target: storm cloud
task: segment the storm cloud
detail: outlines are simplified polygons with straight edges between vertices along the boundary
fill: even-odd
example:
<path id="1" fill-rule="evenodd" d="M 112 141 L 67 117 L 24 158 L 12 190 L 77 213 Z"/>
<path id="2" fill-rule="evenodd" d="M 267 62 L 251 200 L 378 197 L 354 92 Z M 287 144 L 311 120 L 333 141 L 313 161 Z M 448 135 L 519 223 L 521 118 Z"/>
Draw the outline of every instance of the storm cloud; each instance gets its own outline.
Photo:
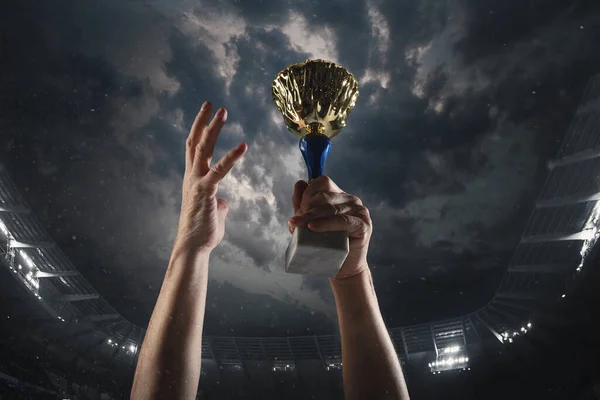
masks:
<path id="1" fill-rule="evenodd" d="M 361 197 L 373 214 L 374 228 L 370 258 L 384 314 L 391 324 L 397 325 L 452 315 L 477 308 L 488 299 L 517 242 L 543 182 L 546 163 L 557 148 L 588 77 L 600 69 L 600 19 L 596 5 L 587 1 L 523 2 L 513 1 L 363 1 L 294 2 L 178 1 L 124 2 L 118 1 L 36 2 L 26 0 L 4 5 L 0 21 L 0 155 L 38 216 L 84 276 L 125 316 L 144 326 L 158 294 L 177 228 L 185 137 L 203 100 L 229 109 L 229 120 L 218 142 L 217 157 L 243 140 L 249 144 L 248 154 L 221 185 L 221 195 L 231 204 L 225 239 L 211 259 L 206 333 L 273 334 L 325 333 L 335 329 L 335 308 L 325 280 L 284 274 L 282 268 L 293 184 L 305 175 L 295 138 L 287 132 L 271 101 L 270 85 L 275 74 L 288 65 L 309 58 L 325 58 L 344 65 L 359 78 L 361 95 L 347 127 L 334 142 L 326 172 L 344 189 Z M 412 310 L 405 305 L 409 302 L 424 305 Z"/>

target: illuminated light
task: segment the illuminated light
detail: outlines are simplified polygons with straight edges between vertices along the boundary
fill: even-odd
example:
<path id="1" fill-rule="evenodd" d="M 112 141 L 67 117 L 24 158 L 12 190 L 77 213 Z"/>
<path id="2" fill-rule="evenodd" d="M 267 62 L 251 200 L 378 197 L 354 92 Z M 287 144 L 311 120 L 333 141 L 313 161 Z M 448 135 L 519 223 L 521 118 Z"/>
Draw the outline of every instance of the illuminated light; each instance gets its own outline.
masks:
<path id="1" fill-rule="evenodd" d="M 460 347 L 458 346 L 451 346 L 443 349 L 443 353 L 446 354 L 452 353 L 456 353 L 460 351 Z"/>
<path id="2" fill-rule="evenodd" d="M 521 331 L 523 332 L 527 332 L 526 331 L 524 327 L 521 327 Z"/>
<path id="3" fill-rule="evenodd" d="M 511 344 L 513 341 L 513 340 L 514 339 L 510 338 L 508 339 Z"/>
<path id="4" fill-rule="evenodd" d="M 108 343 L 111 344 L 112 342 L 112 340 L 110 339 L 108 339 Z"/>
<path id="5" fill-rule="evenodd" d="M 469 360 L 469 359 L 467 356 L 465 359 L 465 362 L 468 362 Z"/>
<path id="6" fill-rule="evenodd" d="M 561 298 L 565 298 L 566 296 L 566 294 L 562 294 Z"/>
<path id="7" fill-rule="evenodd" d="M 528 328 L 532 328 L 532 324 L 530 323 L 528 323 L 527 326 Z"/>
<path id="8" fill-rule="evenodd" d="M 0 220 L 0 231 L 2 231 L 5 236 L 8 236 L 9 234 L 9 232 L 6 226 L 3 222 L 4 221 Z"/>
<path id="9" fill-rule="evenodd" d="M 27 254 L 22 250 L 19 251 L 20 256 L 24 259 L 27 265 L 31 268 L 32 268 L 35 266 L 34 264 Z"/>
<path id="10" fill-rule="evenodd" d="M 19 271 L 20 270 L 22 270 L 22 266 L 20 263 L 18 266 Z"/>
<path id="11" fill-rule="evenodd" d="M 132 345 L 130 345 L 129 349 L 132 353 L 136 351 L 137 350 L 136 346 Z"/>
<path id="12" fill-rule="evenodd" d="M 289 365 L 286 365 L 287 368 L 289 368 Z"/>

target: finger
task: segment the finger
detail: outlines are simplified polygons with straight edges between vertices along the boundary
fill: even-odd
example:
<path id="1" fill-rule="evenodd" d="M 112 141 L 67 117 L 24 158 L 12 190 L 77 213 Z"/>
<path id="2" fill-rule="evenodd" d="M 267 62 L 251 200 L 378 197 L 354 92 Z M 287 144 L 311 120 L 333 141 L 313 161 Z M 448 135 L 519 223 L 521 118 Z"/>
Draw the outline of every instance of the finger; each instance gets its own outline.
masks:
<path id="1" fill-rule="evenodd" d="M 244 155 L 248 147 L 244 142 L 239 145 L 231 150 L 209 170 L 205 177 L 205 182 L 211 185 L 215 185 L 219 183 L 227 174 L 231 169 L 236 162 Z"/>
<path id="2" fill-rule="evenodd" d="M 213 155 L 216 142 L 219 134 L 227 118 L 227 110 L 223 108 L 220 108 L 215 115 L 209 125 L 201 136 L 196 149 L 196 153 L 194 161 L 194 172 L 200 176 L 203 176 L 207 174 L 210 168 L 210 163 Z"/>
<path id="3" fill-rule="evenodd" d="M 296 183 L 294 187 L 294 192 L 292 197 L 292 201 L 294 210 L 294 214 L 295 214 L 299 211 L 303 194 L 307 187 L 308 187 L 308 183 L 305 181 L 301 180 L 297 182 Z"/>
<path id="4" fill-rule="evenodd" d="M 301 203 L 303 207 L 307 200 L 319 192 L 338 192 L 336 193 L 344 192 L 327 176 L 322 176 L 313 180 L 308 186 L 302 195 L 302 199 Z"/>
<path id="5" fill-rule="evenodd" d="M 328 204 L 337 204 L 350 203 L 356 205 L 363 205 L 362 201 L 356 196 L 349 194 L 345 193 L 327 192 L 319 192 L 307 200 L 303 205 L 303 209 L 308 210 L 306 211 Z"/>
<path id="6" fill-rule="evenodd" d="M 344 203 L 342 204 L 329 204 L 321 205 L 308 211 L 308 212 L 295 216 L 289 219 L 291 227 L 303 226 L 311 221 L 322 218 L 345 214 L 348 215 L 354 215 L 363 207 L 356 204 L 350 203 Z"/>
<path id="7" fill-rule="evenodd" d="M 349 237 L 360 237 L 366 235 L 370 227 L 368 224 L 359 217 L 344 214 L 342 215 L 337 215 L 318 219 L 308 222 L 308 228 L 315 232 L 343 231 L 348 232 Z"/>
<path id="8" fill-rule="evenodd" d="M 206 100 L 203 104 L 199 112 L 196 117 L 191 129 L 188 137 L 186 141 L 186 168 L 192 168 L 193 163 L 195 154 L 196 148 L 199 142 L 203 130 L 207 125 L 209 120 L 212 113 L 212 104 Z"/>

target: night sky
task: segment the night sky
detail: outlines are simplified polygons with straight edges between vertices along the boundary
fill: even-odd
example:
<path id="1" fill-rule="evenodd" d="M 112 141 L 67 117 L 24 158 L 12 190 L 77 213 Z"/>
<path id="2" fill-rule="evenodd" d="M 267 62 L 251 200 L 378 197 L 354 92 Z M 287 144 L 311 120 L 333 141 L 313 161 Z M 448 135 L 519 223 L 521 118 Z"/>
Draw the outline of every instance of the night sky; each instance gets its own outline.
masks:
<path id="1" fill-rule="evenodd" d="M 547 173 L 546 165 L 558 148 L 589 76 L 600 70 L 600 7 L 592 1 L 531 0 L 263 1 L 117 0 L 40 1 L 18 0 L 0 5 L 0 158 L 45 227 L 84 276 L 123 316 L 145 327 L 160 289 L 177 228 L 185 139 L 195 115 L 205 99 L 229 110 L 229 117 L 218 143 L 219 155 L 243 140 L 250 145 L 247 155 L 220 187 L 230 206 L 225 238 L 211 259 L 205 333 L 212 335 L 293 335 L 331 333 L 337 330 L 333 300 L 327 280 L 283 274 L 283 256 L 289 237 L 286 220 L 292 215 L 291 196 L 294 182 L 306 176 L 295 138 L 286 130 L 271 98 L 270 84 L 276 73 L 290 64 L 310 58 L 324 58 L 344 65 L 359 79 L 361 95 L 345 129 L 334 140 L 326 171 L 345 191 L 358 195 L 371 210 L 374 223 L 370 260 L 382 310 L 389 327 L 452 317 L 477 309 L 491 298 L 522 232 Z"/>

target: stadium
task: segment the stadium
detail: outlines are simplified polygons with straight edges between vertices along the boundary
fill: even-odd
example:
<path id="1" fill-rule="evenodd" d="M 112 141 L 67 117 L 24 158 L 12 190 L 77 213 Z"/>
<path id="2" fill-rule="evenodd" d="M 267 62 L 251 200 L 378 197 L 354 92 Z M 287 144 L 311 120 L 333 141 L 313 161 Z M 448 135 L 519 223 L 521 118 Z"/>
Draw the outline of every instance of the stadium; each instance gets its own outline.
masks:
<path id="1" fill-rule="evenodd" d="M 545 369 L 553 368 L 558 377 L 543 398 L 594 398 L 598 393 L 598 368 L 592 360 L 598 356 L 597 339 L 593 335 L 598 309 L 598 295 L 594 289 L 600 274 L 595 245 L 599 235 L 600 219 L 600 136 L 598 129 L 600 94 L 600 74 L 590 79 L 580 104 L 556 156 L 549 164 L 546 182 L 499 286 L 487 303 L 467 314 L 413 326 L 392 327 L 389 332 L 404 366 L 409 386 L 413 383 L 425 392 L 430 387 L 451 389 L 458 382 L 476 390 L 486 385 L 486 391 L 502 393 L 502 385 L 491 385 L 490 365 L 504 365 L 503 376 L 519 376 L 536 359 L 538 373 L 528 372 L 527 384 L 520 382 L 521 392 L 541 395 L 536 382 L 553 375 Z M 21 182 L 14 182 L 5 168 L 0 168 L 0 253 L 2 264 L 0 286 L 2 358 L 0 362 L 1 398 L 79 398 L 102 399 L 127 397 L 145 329 L 129 322 L 103 298 L 68 259 L 48 234 L 20 193 Z M 258 398 L 341 398 L 341 351 L 339 335 L 323 336 L 263 337 L 204 337 L 200 397 L 208 399 L 251 393 Z M 579 368 L 587 369 L 590 380 L 568 383 Z M 556 361 L 555 365 L 546 367 L 539 360 Z M 558 352 L 553 346 L 558 340 L 565 349 Z M 571 333 L 577 329 L 581 337 Z"/>

